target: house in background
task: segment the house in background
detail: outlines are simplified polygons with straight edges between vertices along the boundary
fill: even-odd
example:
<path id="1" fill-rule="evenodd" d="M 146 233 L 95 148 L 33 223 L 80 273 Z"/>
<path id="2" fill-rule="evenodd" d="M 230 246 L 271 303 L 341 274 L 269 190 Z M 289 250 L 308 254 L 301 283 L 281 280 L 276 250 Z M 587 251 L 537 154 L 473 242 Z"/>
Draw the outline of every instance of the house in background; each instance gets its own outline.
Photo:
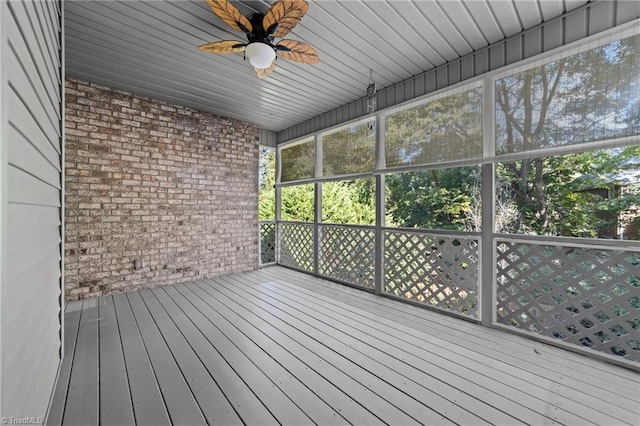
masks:
<path id="1" fill-rule="evenodd" d="M 321 60 L 316 66 L 278 60 L 275 72 L 261 81 L 240 53 L 216 57 L 196 49 L 203 43 L 244 37 L 215 17 L 204 0 L 181 1 L 9 1 L 0 3 L 0 415 L 6 424 L 62 424 L 451 423 L 637 423 L 640 361 L 640 249 L 637 242 L 495 233 L 495 169 L 536 165 L 536 159 L 583 151 L 639 145 L 634 126 L 611 127 L 609 113 L 626 123 L 628 111 L 606 101 L 637 101 L 640 57 L 640 3 L 634 0 L 314 2 L 290 35 L 317 48 Z M 481 181 L 481 231 L 395 227 L 385 221 L 385 181 L 419 171 L 459 170 L 473 167 Z M 323 195 L 334 181 L 368 179 L 375 195 L 375 220 L 369 225 L 323 222 Z M 259 146 L 277 149 L 274 221 L 260 222 L 258 216 Z M 282 199 L 305 184 L 313 187 L 312 219 L 281 218 Z M 589 77 L 590 103 L 571 105 L 548 94 L 578 90 L 570 82 Z M 260 231 L 271 236 L 277 266 L 260 269 Z M 241 14 L 265 13 L 274 1 L 233 2 Z M 595 123 L 589 136 L 577 142 L 572 123 Z M 532 127 L 531 106 L 544 105 L 549 118 Z M 588 65 L 569 76 L 562 71 L 582 61 Z M 543 145 L 553 133 L 556 146 Z M 377 93 L 364 91 L 375 80 Z M 427 186 L 414 194 L 432 194 Z"/>

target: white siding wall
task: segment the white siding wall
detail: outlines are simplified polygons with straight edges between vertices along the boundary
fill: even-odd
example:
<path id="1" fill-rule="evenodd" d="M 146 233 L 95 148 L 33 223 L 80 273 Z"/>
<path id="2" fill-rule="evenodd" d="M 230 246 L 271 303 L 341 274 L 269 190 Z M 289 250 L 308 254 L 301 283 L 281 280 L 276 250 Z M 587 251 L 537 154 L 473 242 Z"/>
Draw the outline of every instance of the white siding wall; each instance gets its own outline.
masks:
<path id="1" fill-rule="evenodd" d="M 0 43 L 1 96 L 0 117 L 1 155 L 0 240 L 1 245 L 0 270 L 0 416 L 19 418 L 45 416 L 55 382 L 61 355 L 61 280 L 62 108 L 61 3 L 57 1 L 0 1 L 1 34 Z"/>

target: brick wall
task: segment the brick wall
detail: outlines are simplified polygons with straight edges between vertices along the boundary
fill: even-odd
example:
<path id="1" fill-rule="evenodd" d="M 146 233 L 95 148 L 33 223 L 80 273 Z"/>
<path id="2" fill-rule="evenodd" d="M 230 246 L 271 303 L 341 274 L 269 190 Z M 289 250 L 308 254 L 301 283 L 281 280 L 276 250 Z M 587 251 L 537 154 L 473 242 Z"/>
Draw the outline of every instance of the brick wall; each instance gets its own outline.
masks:
<path id="1" fill-rule="evenodd" d="M 65 282 L 67 299 L 78 299 L 256 269 L 258 264 L 257 176 L 258 165 L 259 129 L 249 124 L 73 79 L 66 79 L 66 213 Z M 136 269 L 136 260 L 142 261 L 140 269 Z"/>

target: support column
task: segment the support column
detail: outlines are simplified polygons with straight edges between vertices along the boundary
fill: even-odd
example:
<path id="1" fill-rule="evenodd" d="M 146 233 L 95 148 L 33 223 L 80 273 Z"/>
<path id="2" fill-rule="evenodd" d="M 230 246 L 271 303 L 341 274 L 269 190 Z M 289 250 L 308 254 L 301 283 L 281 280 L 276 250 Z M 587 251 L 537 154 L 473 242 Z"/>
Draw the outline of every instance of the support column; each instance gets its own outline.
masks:
<path id="1" fill-rule="evenodd" d="M 281 210 L 282 203 L 281 202 L 281 188 L 278 184 L 280 183 L 281 152 L 281 149 L 276 148 L 275 171 L 276 175 L 275 180 L 276 182 L 275 191 L 275 258 L 276 264 L 280 264 L 280 232 Z"/>
<path id="2" fill-rule="evenodd" d="M 384 233 L 383 228 L 385 224 L 385 175 L 375 175 L 376 191 L 375 195 L 376 207 L 375 242 L 374 256 L 375 266 L 374 274 L 375 274 L 374 290 L 376 295 L 381 295 L 384 283 Z M 385 154 L 385 116 L 379 113 L 376 117 L 376 170 L 382 170 L 386 167 Z"/>
<path id="3" fill-rule="evenodd" d="M 479 251 L 479 307 L 478 307 L 481 324 L 488 327 L 493 326 L 495 303 L 495 268 L 496 270 L 494 244 L 495 192 L 495 166 L 493 162 L 495 158 L 495 98 L 494 77 L 488 76 L 484 79 L 482 88 L 483 102 L 483 158 L 491 162 L 482 165 L 482 191 L 481 195 L 482 205 L 482 228 Z"/>
<path id="4" fill-rule="evenodd" d="M 319 226 L 322 222 L 322 182 L 314 182 L 314 224 L 313 228 L 314 260 L 314 268 L 313 272 L 315 275 L 319 275 L 320 250 L 320 231 Z M 316 132 L 315 137 L 315 169 L 314 174 L 315 178 L 320 178 L 323 174 L 323 155 L 322 138 L 320 134 Z"/>
<path id="5" fill-rule="evenodd" d="M 489 326 L 493 325 L 495 298 L 494 294 L 495 280 L 494 245 L 493 237 L 494 215 L 495 198 L 494 194 L 495 180 L 495 169 L 494 164 L 484 164 L 482 167 L 482 230 L 479 249 L 480 253 L 479 276 L 480 280 L 479 297 L 479 312 L 482 325 Z"/>

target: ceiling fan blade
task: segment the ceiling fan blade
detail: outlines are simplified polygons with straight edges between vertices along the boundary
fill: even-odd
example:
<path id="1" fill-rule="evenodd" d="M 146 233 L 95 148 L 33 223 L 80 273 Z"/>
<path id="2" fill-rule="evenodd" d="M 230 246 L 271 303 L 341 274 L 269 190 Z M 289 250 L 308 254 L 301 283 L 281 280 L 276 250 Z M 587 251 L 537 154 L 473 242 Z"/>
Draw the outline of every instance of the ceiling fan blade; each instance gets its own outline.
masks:
<path id="1" fill-rule="evenodd" d="M 275 37 L 283 37 L 293 29 L 306 13 L 308 8 L 308 3 L 304 0 L 280 0 L 273 4 L 263 18 L 263 27 L 268 35 L 272 35 Z"/>
<path id="2" fill-rule="evenodd" d="M 244 42 L 235 40 L 224 40 L 222 41 L 212 42 L 199 46 L 199 49 L 205 51 L 212 53 L 222 53 L 220 54 L 243 52 L 245 49 L 246 45 Z"/>
<path id="3" fill-rule="evenodd" d="M 254 67 L 256 74 L 259 79 L 265 79 L 274 71 L 276 66 L 275 59 L 274 59 L 269 67 L 263 69 Z"/>
<path id="4" fill-rule="evenodd" d="M 288 39 L 280 41 L 276 46 L 278 56 L 284 59 L 291 60 L 304 63 L 315 64 L 319 62 L 319 57 L 314 48 L 305 42 Z"/>
<path id="5" fill-rule="evenodd" d="M 240 11 L 227 0 L 207 0 L 208 3 L 213 12 L 232 28 L 248 34 L 253 32 L 253 28 L 250 21 L 245 16 L 240 13 Z"/>

